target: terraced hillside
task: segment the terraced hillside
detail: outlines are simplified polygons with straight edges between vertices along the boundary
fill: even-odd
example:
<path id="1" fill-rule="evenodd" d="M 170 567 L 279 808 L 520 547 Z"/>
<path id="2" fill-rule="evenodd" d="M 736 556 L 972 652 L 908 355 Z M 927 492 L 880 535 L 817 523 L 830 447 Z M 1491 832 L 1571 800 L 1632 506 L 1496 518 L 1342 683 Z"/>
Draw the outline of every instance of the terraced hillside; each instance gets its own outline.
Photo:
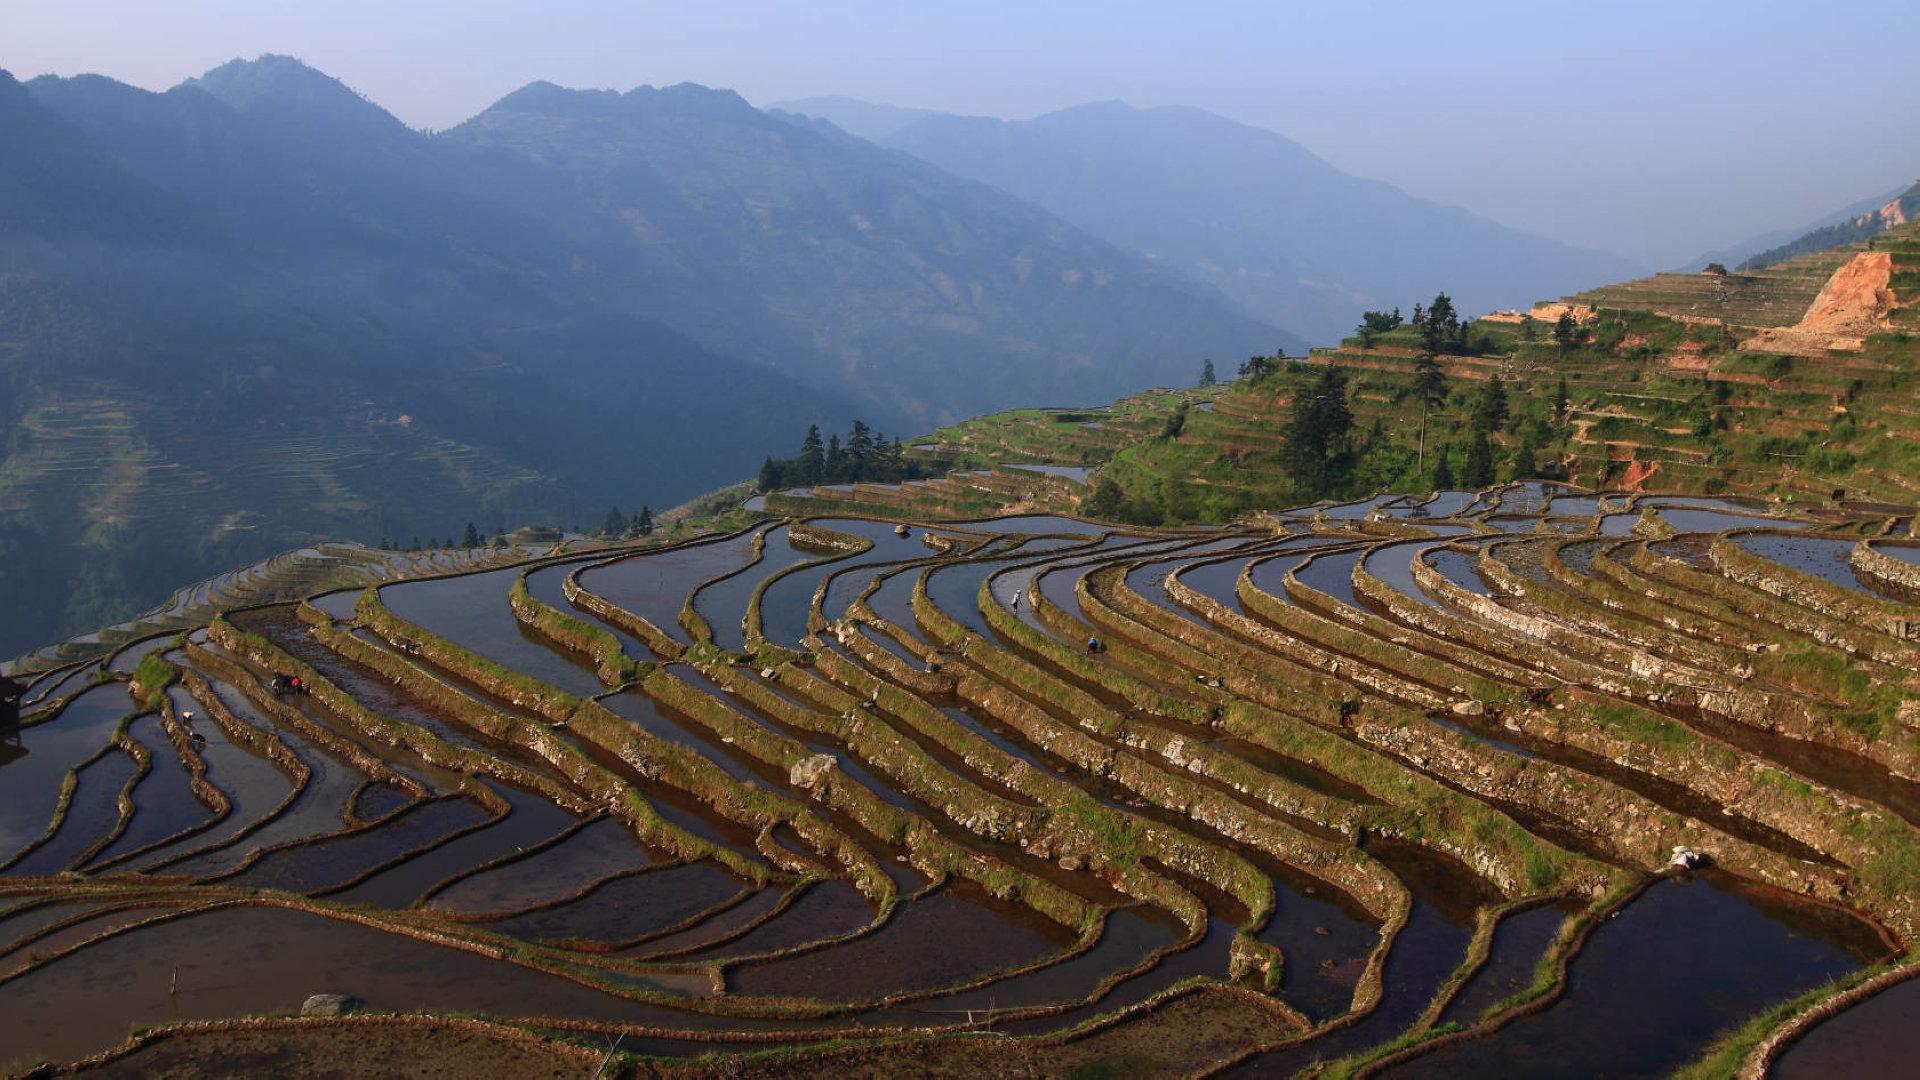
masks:
<path id="1" fill-rule="evenodd" d="M 1470 323 L 1471 352 L 1443 351 L 1437 358 L 1447 392 L 1423 419 L 1416 384 L 1421 335 L 1412 325 L 1296 358 L 1271 360 L 1272 373 L 1208 388 L 1148 391 L 1104 408 L 1014 410 L 943 428 L 918 448 L 968 475 L 895 492 L 814 490 L 812 506 L 912 513 L 988 512 L 999 507 L 1072 509 L 1091 481 L 1110 480 L 1121 490 L 1130 520 L 1160 523 L 1226 522 L 1261 510 L 1307 502 L 1288 457 L 1285 430 L 1298 395 L 1333 365 L 1345 376 L 1352 420 L 1344 494 L 1431 492 L 1440 461 L 1456 479 L 1466 474 L 1477 409 L 1491 382 L 1500 382 L 1508 417 L 1488 433 L 1494 480 L 1550 475 L 1588 485 L 1749 496 L 1787 503 L 1910 504 L 1920 499 L 1920 350 L 1914 339 L 1920 292 L 1920 225 L 1904 225 L 1863 243 L 1747 275 L 1673 275 L 1596 290 L 1520 313 L 1496 313 Z M 1011 462 L 1073 467 L 1082 484 L 1068 493 L 1016 490 L 1004 476 L 984 484 L 980 475 Z M 1575 317 L 1576 339 L 1558 343 L 1553 331 L 1562 312 Z M 771 507 L 800 509 L 787 493 L 775 493 Z"/>
<path id="2" fill-rule="evenodd" d="M 687 540 L 541 558 L 230 611 L 198 629 L 130 644 L 106 663 L 25 674 L 23 726 L 0 747 L 0 1065 L 135 1076 L 263 1061 L 287 1068 L 431 1069 L 475 1060 L 579 1074 L 1047 1074 L 1413 1075 L 1726 1073 L 1775 1061 L 1781 1075 L 1820 1075 L 1864 1046 L 1896 1063 L 1920 1049 L 1884 1007 L 1912 1008 L 1920 911 L 1919 549 L 1907 513 L 1757 511 L 1748 501 L 1526 484 L 1303 507 L 1208 529 L 1117 528 L 1055 513 L 943 521 L 793 514 Z M 1073 499 L 1081 474 L 1004 467 L 909 489 L 902 504 Z M 1150 425 L 1171 403 L 1161 395 L 1086 421 L 1037 413 L 1023 423 Z M 879 503 L 879 490 L 771 497 L 768 503 Z M 308 693 L 276 693 L 275 676 L 299 676 Z M 1702 866 L 1668 872 L 1683 845 Z"/>

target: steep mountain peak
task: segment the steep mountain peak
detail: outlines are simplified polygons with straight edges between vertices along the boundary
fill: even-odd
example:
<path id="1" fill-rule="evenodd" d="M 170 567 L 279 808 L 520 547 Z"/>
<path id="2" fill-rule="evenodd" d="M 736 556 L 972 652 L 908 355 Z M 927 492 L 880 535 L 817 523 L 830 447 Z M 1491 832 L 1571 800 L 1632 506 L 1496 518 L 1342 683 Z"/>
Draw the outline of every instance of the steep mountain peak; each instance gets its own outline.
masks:
<path id="1" fill-rule="evenodd" d="M 253 60 L 235 59 L 181 85 L 200 88 L 236 111 L 267 122 L 340 133 L 355 131 L 394 133 L 408 130 L 400 121 L 338 80 L 294 58 L 276 54 L 265 54 Z"/>

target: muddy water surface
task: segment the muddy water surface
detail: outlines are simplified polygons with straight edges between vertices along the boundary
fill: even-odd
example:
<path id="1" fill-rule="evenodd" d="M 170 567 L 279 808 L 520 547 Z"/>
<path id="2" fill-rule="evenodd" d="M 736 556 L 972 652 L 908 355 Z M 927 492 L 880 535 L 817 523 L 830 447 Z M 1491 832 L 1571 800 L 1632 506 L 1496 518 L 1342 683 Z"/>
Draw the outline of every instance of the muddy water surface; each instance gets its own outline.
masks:
<path id="1" fill-rule="evenodd" d="M 64 1061 L 113 1046 L 123 1040 L 130 1025 L 296 1010 L 311 993 L 348 993 L 378 1011 L 463 1011 L 511 1017 L 558 1015 L 681 1025 L 702 1023 L 688 1014 L 640 1005 L 552 976 L 460 951 L 322 917 L 265 907 L 228 908 L 166 922 L 103 941 L 0 987 L 0 1045 L 13 1052 Z"/>
<path id="2" fill-rule="evenodd" d="M 578 580 L 583 588 L 642 618 L 680 642 L 690 645 L 691 641 L 679 624 L 680 612 L 692 591 L 702 582 L 742 568 L 752 556 L 753 539 L 762 529 L 738 537 L 627 558 L 581 570 Z"/>
<path id="3" fill-rule="evenodd" d="M 25 844 L 41 836 L 52 819 L 66 774 L 108 743 L 119 720 L 133 711 L 123 684 L 111 683 L 92 688 L 73 700 L 54 718 L 18 731 L 18 745 L 0 747 L 0 789 L 7 793 L 0 800 L 0 861 L 4 861 Z"/>
<path id="4" fill-rule="evenodd" d="M 735 968 L 729 972 L 729 987 L 737 993 L 779 996 L 813 996 L 834 1000 L 865 1000 L 895 993 L 925 990 L 970 980 L 1012 966 L 1034 962 L 1067 946 L 1059 927 L 1042 927 L 980 897 L 967 885 L 949 885 L 928 896 L 902 904 L 880 930 L 838 946 L 790 959 Z"/>
<path id="5" fill-rule="evenodd" d="M 385 586 L 380 593 L 382 601 L 395 616 L 478 654 L 569 693 L 588 697 L 604 689 L 593 672 L 529 634 L 514 616 L 508 602 L 508 592 L 521 572 L 517 568 L 452 578 L 418 581 Z"/>
<path id="6" fill-rule="evenodd" d="M 1769 1005 L 1857 968 L 1878 948 L 1871 934 L 1833 921 L 1827 912 L 1794 905 L 1730 879 L 1708 873 L 1690 881 L 1662 880 L 1596 929 L 1572 967 L 1566 996 L 1543 1013 L 1519 1020 L 1485 1038 L 1459 1043 L 1413 1060 L 1388 1075 L 1410 1077 L 1461 1077 L 1524 1073 L 1530 1076 L 1660 1076 L 1687 1062 L 1716 1036 Z"/>

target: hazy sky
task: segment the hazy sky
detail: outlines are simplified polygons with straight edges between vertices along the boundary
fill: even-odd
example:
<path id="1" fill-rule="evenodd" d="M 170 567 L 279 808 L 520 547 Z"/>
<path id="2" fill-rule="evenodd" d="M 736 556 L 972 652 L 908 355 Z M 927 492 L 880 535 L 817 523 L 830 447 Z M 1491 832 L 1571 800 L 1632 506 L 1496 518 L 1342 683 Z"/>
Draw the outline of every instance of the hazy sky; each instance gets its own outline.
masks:
<path id="1" fill-rule="evenodd" d="M 287 52 L 340 78 L 417 127 L 448 127 L 530 80 L 616 89 L 690 81 L 735 89 L 757 104 L 824 93 L 1001 117 L 1024 117 L 1091 100 L 1194 105 L 1291 136 L 1340 167 L 1554 237 L 1667 265 L 1765 230 L 1790 227 L 1920 176 L 1920 38 L 1911 33 L 1913 2 L 1439 3 L 1295 3 L 1284 0 L 1142 3 L 1119 0 L 648 3 L 637 0 L 306 0 L 0 0 L 0 64 L 18 76 L 96 72 L 157 90 L 237 56 Z"/>

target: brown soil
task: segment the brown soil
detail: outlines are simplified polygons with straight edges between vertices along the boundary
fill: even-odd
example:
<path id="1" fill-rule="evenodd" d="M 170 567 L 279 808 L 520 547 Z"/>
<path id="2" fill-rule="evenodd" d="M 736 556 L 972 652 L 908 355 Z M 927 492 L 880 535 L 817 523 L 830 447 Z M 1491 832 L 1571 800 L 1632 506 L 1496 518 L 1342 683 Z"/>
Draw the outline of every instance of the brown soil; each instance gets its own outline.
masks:
<path id="1" fill-rule="evenodd" d="M 1897 301 L 1889 286 L 1893 256 L 1887 252 L 1863 252 L 1835 271 L 1800 321 L 1792 327 L 1764 331 L 1741 345 L 1743 349 L 1805 355 L 1834 350 L 1857 350 L 1863 347 L 1865 336 L 1888 328 L 1888 316 Z"/>
<path id="2" fill-rule="evenodd" d="M 1704 345 L 1697 342 L 1683 342 L 1667 356 L 1666 362 L 1669 372 L 1688 374 L 1697 374 L 1707 372 L 1711 367 L 1711 358 L 1706 354 Z"/>
<path id="3" fill-rule="evenodd" d="M 1529 312 L 1535 320 L 1550 323 L 1556 322 L 1561 314 L 1570 312 L 1578 323 L 1584 324 L 1592 322 L 1597 316 L 1597 311 L 1589 304 L 1572 304 L 1561 302 L 1537 303 Z"/>
<path id="4" fill-rule="evenodd" d="M 1633 460 L 1617 482 L 1622 489 L 1630 491 L 1644 491 L 1647 482 L 1660 468 L 1660 462 Z"/>
<path id="5" fill-rule="evenodd" d="M 162 1036 L 149 1045 L 110 1062 L 82 1071 L 82 1075 L 105 1078 L 170 1078 L 290 1076 L 313 1077 L 402 1076 L 414 1078 L 467 1077 L 480 1074 L 521 1077 L 580 1077 L 596 1068 L 602 1055 L 573 1046 L 541 1043 L 521 1034 L 463 1024 L 406 1026 L 349 1021 L 321 1025 L 292 1023 L 252 1030 L 185 1032 Z"/>

